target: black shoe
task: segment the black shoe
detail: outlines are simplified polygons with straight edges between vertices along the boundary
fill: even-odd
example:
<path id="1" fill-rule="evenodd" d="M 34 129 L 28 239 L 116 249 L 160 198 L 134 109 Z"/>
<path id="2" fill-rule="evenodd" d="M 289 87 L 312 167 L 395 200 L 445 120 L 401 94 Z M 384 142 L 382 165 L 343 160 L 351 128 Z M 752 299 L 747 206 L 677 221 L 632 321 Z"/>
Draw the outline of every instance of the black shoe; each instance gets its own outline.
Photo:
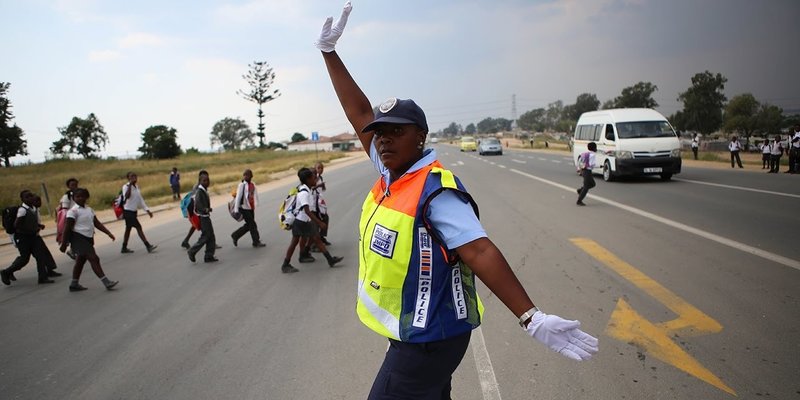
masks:
<path id="1" fill-rule="evenodd" d="M 256 242 L 255 244 L 254 242 L 252 246 L 255 248 L 265 247 L 266 245 L 265 243 L 261 242 Z"/>
<path id="2" fill-rule="evenodd" d="M 69 249 L 66 251 L 66 255 L 73 260 L 77 259 L 76 258 L 76 255 L 73 253 L 71 249 Z"/>
<path id="3" fill-rule="evenodd" d="M 55 281 L 50 279 L 46 277 L 44 278 L 39 278 L 38 281 L 39 284 L 44 284 L 55 283 Z"/>
<path id="4" fill-rule="evenodd" d="M 190 245 L 187 241 L 185 241 L 181 243 L 181 247 L 188 250 L 191 246 Z"/>
<path id="5" fill-rule="evenodd" d="M 17 279 L 14 274 L 13 272 L 8 272 L 10 281 L 16 281 Z"/>
<path id="6" fill-rule="evenodd" d="M 238 247 L 238 239 L 232 235 L 231 236 L 232 240 L 235 247 Z"/>
<path id="7" fill-rule="evenodd" d="M 79 284 L 74 284 L 76 285 L 70 285 L 69 287 L 69 291 L 72 292 L 83 291 L 88 289 Z"/>
<path id="8" fill-rule="evenodd" d="M 283 273 L 294 273 L 300 271 L 297 269 L 290 264 L 286 264 L 281 267 L 282 274 Z"/>
<path id="9" fill-rule="evenodd" d="M 337 256 L 331 258 L 328 263 L 329 265 L 329 267 L 334 267 L 335 265 L 343 260 L 343 257 L 339 257 Z"/>
<path id="10" fill-rule="evenodd" d="M 580 193 L 582 188 L 577 188 L 576 190 L 579 195 Z"/>
<path id="11" fill-rule="evenodd" d="M 204 260 L 205 263 L 209 263 L 218 262 L 219 260 L 219 259 L 215 257 L 208 257 L 204 258 Z"/>
<path id="12" fill-rule="evenodd" d="M 146 249 L 148 253 L 153 253 L 158 246 L 156 245 L 149 245 L 151 246 L 147 246 Z"/>
<path id="13" fill-rule="evenodd" d="M 190 252 L 187 252 L 188 257 L 191 262 L 196 262 L 195 254 Z"/>
<path id="14" fill-rule="evenodd" d="M 9 272 L 5 270 L 0 270 L 0 279 L 4 285 L 10 285 L 10 272 Z"/>
<path id="15" fill-rule="evenodd" d="M 122 254 L 127 254 L 134 253 L 134 251 L 129 249 L 125 247 L 123 247 L 121 251 Z"/>
<path id="16" fill-rule="evenodd" d="M 326 245 L 326 246 L 330 246 L 333 244 L 331 243 L 325 238 L 321 238 L 322 243 Z"/>
<path id="17" fill-rule="evenodd" d="M 221 245 L 215 244 L 215 249 L 221 249 L 222 247 Z"/>
<path id="18" fill-rule="evenodd" d="M 105 285 L 105 288 L 108 290 L 112 290 L 117 284 L 118 286 L 119 281 L 110 281 L 109 283 Z"/>
<path id="19" fill-rule="evenodd" d="M 309 255 L 301 255 L 298 261 L 301 263 L 310 263 L 315 261 L 315 258 Z"/>
<path id="20" fill-rule="evenodd" d="M 49 271 L 48 273 L 48 277 L 59 277 L 63 275 L 64 274 L 54 271 Z"/>
<path id="21" fill-rule="evenodd" d="M 581 201 L 579 201 L 575 203 L 579 206 L 586 206 L 586 204 Z"/>

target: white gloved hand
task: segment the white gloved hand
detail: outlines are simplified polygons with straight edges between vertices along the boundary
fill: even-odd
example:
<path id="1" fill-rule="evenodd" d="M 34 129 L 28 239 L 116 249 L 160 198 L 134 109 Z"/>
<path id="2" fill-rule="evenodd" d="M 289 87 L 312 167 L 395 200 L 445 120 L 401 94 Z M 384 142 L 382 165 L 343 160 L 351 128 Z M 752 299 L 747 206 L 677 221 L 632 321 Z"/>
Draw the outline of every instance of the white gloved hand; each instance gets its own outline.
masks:
<path id="1" fill-rule="evenodd" d="M 532 337 L 543 343 L 551 349 L 569 358 L 580 361 L 590 359 L 592 355 L 598 351 L 598 339 L 580 330 L 580 322 L 576 320 L 567 320 L 555 315 L 550 315 L 537 311 L 533 316 L 525 331 Z"/>
<path id="2" fill-rule="evenodd" d="M 324 52 L 334 52 L 336 43 L 341 36 L 352 8 L 350 1 L 347 1 L 344 6 L 341 16 L 334 26 L 332 27 L 333 17 L 328 17 L 323 25 L 322 30 L 319 37 L 315 43 L 315 46 L 320 50 Z"/>

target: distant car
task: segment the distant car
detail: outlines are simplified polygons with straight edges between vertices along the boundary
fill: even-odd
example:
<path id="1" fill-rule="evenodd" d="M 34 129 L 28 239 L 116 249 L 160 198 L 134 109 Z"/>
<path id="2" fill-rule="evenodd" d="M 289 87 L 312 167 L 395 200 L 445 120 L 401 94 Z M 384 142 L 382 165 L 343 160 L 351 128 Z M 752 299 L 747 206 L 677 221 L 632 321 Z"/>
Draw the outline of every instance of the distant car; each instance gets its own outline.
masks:
<path id="1" fill-rule="evenodd" d="M 436 137 L 434 137 L 430 139 L 430 142 L 434 144 L 435 144 L 439 142 L 439 139 Z"/>
<path id="2" fill-rule="evenodd" d="M 502 145 L 498 139 L 494 138 L 487 138 L 481 140 L 478 146 L 478 150 L 479 155 L 486 155 L 490 154 L 501 155 L 503 154 Z"/>
<path id="3" fill-rule="evenodd" d="M 464 152 L 465 151 L 476 151 L 477 149 L 477 144 L 474 138 L 469 136 L 465 136 L 461 138 L 460 147 L 460 151 Z"/>

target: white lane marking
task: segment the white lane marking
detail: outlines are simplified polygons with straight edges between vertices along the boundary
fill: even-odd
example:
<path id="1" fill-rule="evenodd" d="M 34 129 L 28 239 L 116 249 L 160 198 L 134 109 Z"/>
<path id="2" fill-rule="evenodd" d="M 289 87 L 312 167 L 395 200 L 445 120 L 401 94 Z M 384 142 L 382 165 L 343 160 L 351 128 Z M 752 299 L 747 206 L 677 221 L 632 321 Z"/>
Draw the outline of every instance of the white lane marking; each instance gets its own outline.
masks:
<path id="1" fill-rule="evenodd" d="M 508 168 L 504 165 L 498 164 L 498 167 L 503 168 L 503 169 Z"/>
<path id="2" fill-rule="evenodd" d="M 588 196 L 593 199 L 621 209 L 664 224 L 696 235 L 721 244 L 795 269 L 800 270 L 800 261 L 785 257 L 747 245 L 718 235 L 677 222 L 640 209 L 625 205 L 606 198 L 592 194 Z M 511 171 L 538 181 L 575 193 L 576 189 L 517 170 L 511 168 Z"/>
<path id="3" fill-rule="evenodd" d="M 482 333 L 482 329 L 479 327 L 472 331 L 470 346 L 473 350 L 473 354 L 483 394 L 483 400 L 501 400 L 500 390 L 496 378 L 491 362 L 488 351 L 485 344 L 484 337 Z"/>
<path id="4" fill-rule="evenodd" d="M 699 181 L 684 179 L 673 178 L 673 180 L 678 181 L 699 184 L 724 188 L 762 193 L 783 196 L 796 198 L 800 198 L 800 195 L 798 195 L 787 193 L 765 190 L 729 185 L 721 184 Z"/>
<path id="5" fill-rule="evenodd" d="M 547 159 L 542 157 L 539 157 L 537 158 L 541 161 L 547 161 Z"/>
<path id="6" fill-rule="evenodd" d="M 522 160 L 513 159 L 510 161 L 515 162 L 521 164 L 526 164 L 526 161 Z"/>
<path id="7" fill-rule="evenodd" d="M 551 162 L 556 163 L 561 163 L 561 160 L 551 160 Z"/>
<path id="8" fill-rule="evenodd" d="M 563 157 L 563 160 L 570 161 L 572 161 L 572 158 L 567 157 Z"/>
<path id="9" fill-rule="evenodd" d="M 458 165 L 462 165 L 463 167 L 464 163 L 463 161 L 458 161 L 457 163 Z"/>
<path id="10" fill-rule="evenodd" d="M 496 163 L 494 162 L 490 162 L 490 165 L 496 165 Z"/>

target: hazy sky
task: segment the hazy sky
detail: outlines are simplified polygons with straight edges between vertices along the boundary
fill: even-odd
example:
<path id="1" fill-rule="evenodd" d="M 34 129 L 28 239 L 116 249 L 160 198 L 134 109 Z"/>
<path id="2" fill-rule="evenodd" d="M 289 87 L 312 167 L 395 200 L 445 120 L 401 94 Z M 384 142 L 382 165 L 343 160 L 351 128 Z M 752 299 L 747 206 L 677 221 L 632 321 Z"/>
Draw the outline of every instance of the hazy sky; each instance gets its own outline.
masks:
<path id="1" fill-rule="evenodd" d="M 512 94 L 516 94 L 517 115 L 560 99 L 570 105 L 581 92 L 595 93 L 601 102 L 619 95 L 622 88 L 647 80 L 660 88 L 653 96 L 666 116 L 683 107 L 675 98 L 690 86 L 693 74 L 707 70 L 727 76 L 726 96 L 750 92 L 759 100 L 800 111 L 800 0 L 617 0 L 487 1 L 450 0 L 354 1 L 349 23 L 336 49 L 374 105 L 389 97 L 413 98 L 425 109 L 432 132 L 455 122 L 465 125 L 489 117 L 512 118 Z M 274 86 L 283 96 L 265 105 L 267 141 L 288 140 L 294 132 L 334 135 L 351 130 L 335 97 L 320 55 L 313 44 L 327 15 L 339 16 L 344 0 L 194 0 L 190 1 L 0 0 L 0 35 L 3 39 L 0 80 L 11 83 L 10 97 L 16 122 L 26 133 L 30 155 L 13 159 L 40 161 L 72 117 L 95 113 L 111 138 L 105 155 L 130 156 L 141 144 L 141 134 L 148 126 L 163 124 L 178 129 L 178 143 L 184 148 L 211 149 L 209 134 L 214 123 L 225 117 L 242 117 L 254 130 L 257 124 L 256 106 L 236 95 L 236 90 L 248 88 L 241 76 L 247 72 L 247 64 L 255 60 L 267 61 L 277 74 Z"/>

